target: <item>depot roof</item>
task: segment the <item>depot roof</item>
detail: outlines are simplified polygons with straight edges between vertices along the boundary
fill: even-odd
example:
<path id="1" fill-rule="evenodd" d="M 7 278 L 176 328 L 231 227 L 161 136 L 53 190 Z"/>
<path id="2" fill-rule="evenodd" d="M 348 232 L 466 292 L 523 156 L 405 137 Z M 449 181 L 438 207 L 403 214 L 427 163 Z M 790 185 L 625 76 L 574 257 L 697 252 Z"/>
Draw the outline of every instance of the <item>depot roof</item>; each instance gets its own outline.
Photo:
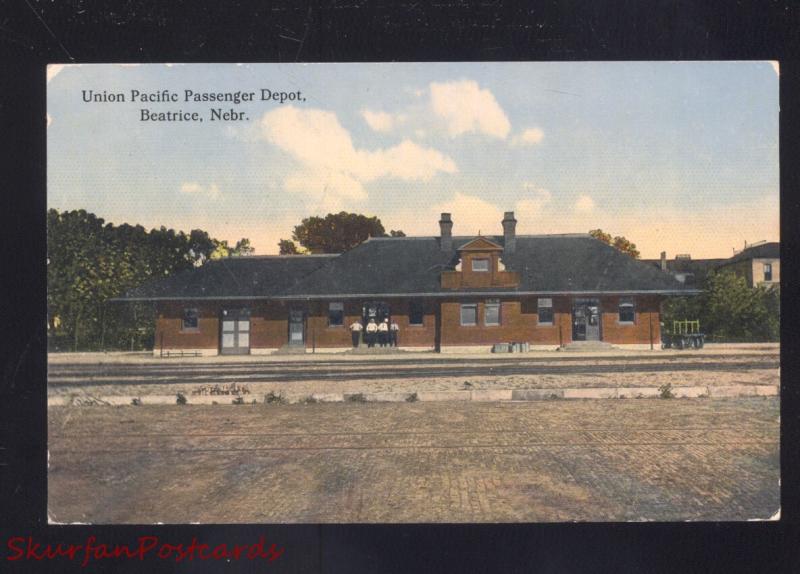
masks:
<path id="1" fill-rule="evenodd" d="M 506 270 L 519 273 L 520 283 L 513 287 L 454 290 L 441 288 L 441 272 L 455 269 L 458 262 L 458 248 L 475 237 L 453 237 L 452 249 L 442 250 L 439 237 L 407 237 L 373 238 L 342 254 L 231 258 L 210 262 L 197 269 L 152 282 L 130 292 L 120 299 L 129 300 L 232 299 L 315 299 L 400 296 L 507 295 L 540 294 L 608 294 L 615 293 L 690 294 L 696 292 L 647 263 L 637 260 L 586 234 L 563 235 L 518 235 L 513 253 L 503 253 L 501 258 Z M 488 240 L 503 246 L 503 236 L 486 236 Z"/>

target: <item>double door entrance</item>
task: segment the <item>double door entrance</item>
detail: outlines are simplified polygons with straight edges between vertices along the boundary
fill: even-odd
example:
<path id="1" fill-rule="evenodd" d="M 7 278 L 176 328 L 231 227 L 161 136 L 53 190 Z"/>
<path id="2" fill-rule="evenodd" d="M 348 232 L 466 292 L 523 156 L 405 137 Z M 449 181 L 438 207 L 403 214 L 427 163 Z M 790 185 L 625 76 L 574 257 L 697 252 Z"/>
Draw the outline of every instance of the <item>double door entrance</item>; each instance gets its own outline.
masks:
<path id="1" fill-rule="evenodd" d="M 390 344 L 389 331 L 383 332 L 378 331 L 370 332 L 368 327 L 371 322 L 379 325 L 385 321 L 391 324 L 391 317 L 390 308 L 387 303 L 378 301 L 364 303 L 362 306 L 362 322 L 364 329 L 362 333 L 364 343 L 371 347 L 375 345 L 382 345 Z"/>
<path id="2" fill-rule="evenodd" d="M 220 324 L 220 354 L 227 355 L 238 355 L 250 353 L 250 310 L 241 308 L 239 309 L 223 309 L 221 313 Z"/>
<path id="3" fill-rule="evenodd" d="M 289 311 L 288 344 L 294 346 L 303 346 L 305 343 L 305 313 L 303 309 L 290 309 Z"/>
<path id="4" fill-rule="evenodd" d="M 572 340 L 577 341 L 597 341 L 601 340 L 601 327 L 600 304 L 599 299 L 593 298 L 576 298 L 573 303 L 572 318 Z"/>
<path id="5" fill-rule="evenodd" d="M 390 308 L 388 304 L 384 302 L 370 302 L 364 304 L 362 307 L 362 315 L 364 328 L 372 319 L 377 324 L 379 324 L 385 320 L 391 322 L 390 313 Z"/>

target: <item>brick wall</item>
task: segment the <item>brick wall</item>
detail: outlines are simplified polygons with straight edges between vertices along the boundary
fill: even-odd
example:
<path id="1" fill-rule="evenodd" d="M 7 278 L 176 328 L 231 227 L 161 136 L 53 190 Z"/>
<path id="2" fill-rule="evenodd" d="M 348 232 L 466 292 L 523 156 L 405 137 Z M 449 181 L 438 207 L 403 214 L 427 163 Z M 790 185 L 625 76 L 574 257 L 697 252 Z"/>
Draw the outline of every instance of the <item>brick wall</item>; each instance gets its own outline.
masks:
<path id="1" fill-rule="evenodd" d="M 633 324 L 620 324 L 619 319 L 619 297 L 608 296 L 601 298 L 600 305 L 602 317 L 601 336 L 603 341 L 615 344 L 644 344 L 650 342 L 652 329 L 652 338 L 654 345 L 660 345 L 660 312 L 661 298 L 652 296 L 644 297 L 635 297 L 634 302 L 635 315 Z"/>
<path id="2" fill-rule="evenodd" d="M 436 340 L 436 308 L 441 303 L 441 345 L 446 346 L 481 345 L 512 341 L 543 345 L 565 344 L 571 341 L 572 297 L 553 297 L 553 324 L 539 324 L 537 297 L 501 298 L 501 325 L 485 326 L 485 298 L 464 298 L 454 297 L 441 300 L 423 300 L 423 325 L 409 325 L 409 300 L 387 299 L 393 318 L 400 328 L 399 342 L 401 347 L 434 347 Z M 328 326 L 328 301 L 314 301 L 309 303 L 259 302 L 231 304 L 211 303 L 163 303 L 159 305 L 156 327 L 156 348 L 173 349 L 217 349 L 219 345 L 219 316 L 222 308 L 250 307 L 251 311 L 250 340 L 252 349 L 277 349 L 288 343 L 288 320 L 290 308 L 300 308 L 306 312 L 306 345 L 322 348 L 350 347 L 351 338 L 348 326 L 355 320 L 361 320 L 362 301 L 344 301 L 344 325 Z M 635 319 L 633 324 L 620 324 L 618 318 L 619 297 L 601 297 L 602 327 L 602 340 L 616 344 L 649 343 L 651 331 L 654 344 L 660 341 L 660 310 L 661 298 L 652 296 L 635 298 Z M 478 324 L 474 326 L 460 326 L 461 303 L 476 303 L 478 310 Z M 199 313 L 199 328 L 195 331 L 182 331 L 183 310 L 187 307 L 197 308 Z"/>
<path id="3" fill-rule="evenodd" d="M 311 346 L 313 340 L 318 348 L 351 346 L 351 338 L 349 327 L 355 320 L 362 321 L 362 301 L 344 301 L 344 307 L 345 317 L 343 326 L 328 326 L 328 301 L 320 302 L 315 301 L 308 304 L 308 318 L 306 328 L 306 338 L 307 346 Z M 400 329 L 399 340 L 399 346 L 422 347 L 433 347 L 435 342 L 435 305 L 430 301 L 423 301 L 423 310 L 424 316 L 422 325 L 409 325 L 409 301 L 401 299 L 386 299 L 391 311 L 392 320 L 396 321 Z"/>
<path id="4" fill-rule="evenodd" d="M 572 340 L 572 297 L 553 297 L 553 325 L 539 325 L 537 297 L 524 297 L 516 300 L 501 299 L 501 323 L 498 327 L 484 325 L 485 299 L 453 299 L 442 302 L 442 346 L 489 345 L 498 342 L 526 342 L 539 345 L 566 344 Z M 610 343 L 623 344 L 645 344 L 650 342 L 651 325 L 654 344 L 660 344 L 660 297 L 635 297 L 635 316 L 633 324 L 620 324 L 618 312 L 619 297 L 601 297 L 600 303 L 602 315 L 602 340 Z M 478 326 L 460 326 L 460 303 L 476 303 L 478 307 Z"/>
<path id="5" fill-rule="evenodd" d="M 288 325 L 289 307 L 283 302 L 259 302 L 250 306 L 251 311 L 250 338 L 251 348 L 277 349 L 288 343 Z"/>
<path id="6" fill-rule="evenodd" d="M 442 346 L 487 345 L 499 342 L 525 342 L 544 345 L 559 344 L 561 339 L 565 343 L 571 341 L 571 300 L 566 298 L 553 298 L 553 324 L 540 325 L 538 318 L 537 297 L 527 297 L 511 300 L 501 298 L 501 325 L 493 326 L 484 324 L 486 298 L 461 298 L 442 301 Z M 478 324 L 474 326 L 460 326 L 461 303 L 475 303 L 478 307 Z"/>
<path id="7" fill-rule="evenodd" d="M 217 349 L 219 334 L 219 306 L 214 303 L 176 303 L 171 302 L 158 304 L 155 334 L 155 349 Z M 197 330 L 182 330 L 182 322 L 185 308 L 194 308 L 198 310 L 199 317 Z"/>

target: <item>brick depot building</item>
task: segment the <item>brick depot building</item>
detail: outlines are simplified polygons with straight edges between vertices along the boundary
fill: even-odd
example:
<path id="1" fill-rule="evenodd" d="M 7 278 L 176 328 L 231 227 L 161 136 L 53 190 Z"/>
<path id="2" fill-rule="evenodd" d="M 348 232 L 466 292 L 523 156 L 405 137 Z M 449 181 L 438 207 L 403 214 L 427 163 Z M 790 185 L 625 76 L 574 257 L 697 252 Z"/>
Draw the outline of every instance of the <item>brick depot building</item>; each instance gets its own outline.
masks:
<path id="1" fill-rule="evenodd" d="M 554 348 L 575 341 L 602 341 L 619 346 L 660 347 L 660 306 L 666 296 L 696 293 L 675 278 L 585 234 L 543 235 L 516 235 L 514 213 L 505 213 L 502 236 L 453 236 L 451 214 L 441 214 L 439 237 L 375 237 L 339 255 L 306 255 L 226 258 L 143 286 L 127 294 L 122 300 L 154 302 L 157 312 L 154 354 L 181 351 L 211 355 L 268 353 L 287 347 L 319 351 L 340 351 L 352 347 L 348 326 L 357 319 L 366 325 L 371 317 L 380 323 L 385 317 L 399 325 L 399 347 L 409 350 L 449 350 L 486 349 L 499 342 L 528 342 L 532 348 Z"/>

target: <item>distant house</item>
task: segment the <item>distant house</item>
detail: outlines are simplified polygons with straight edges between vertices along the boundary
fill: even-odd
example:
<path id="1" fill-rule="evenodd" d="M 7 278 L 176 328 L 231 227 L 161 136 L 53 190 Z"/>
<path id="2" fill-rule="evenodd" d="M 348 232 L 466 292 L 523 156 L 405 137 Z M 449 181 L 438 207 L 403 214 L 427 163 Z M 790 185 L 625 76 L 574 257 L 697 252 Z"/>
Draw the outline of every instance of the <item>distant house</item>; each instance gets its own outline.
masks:
<path id="1" fill-rule="evenodd" d="M 694 287 L 698 288 L 702 287 L 710 271 L 714 270 L 726 260 L 721 258 L 713 259 L 692 259 L 689 254 L 682 254 L 676 255 L 674 259 L 666 259 L 666 252 L 662 252 L 660 260 L 644 260 L 642 261 L 672 275 L 680 282 L 689 287 Z"/>
<path id="2" fill-rule="evenodd" d="M 660 260 L 643 260 L 644 262 L 660 269 L 664 272 L 669 273 L 679 281 L 689 287 L 701 288 L 710 272 L 715 271 L 729 270 L 745 278 L 751 288 L 761 285 L 778 285 L 780 280 L 780 242 L 764 242 L 749 246 L 729 258 L 703 259 L 692 259 L 689 254 L 677 255 L 671 260 L 666 258 L 666 253 L 662 252 Z"/>
<path id="3" fill-rule="evenodd" d="M 779 285 L 780 279 L 780 242 L 766 242 L 746 247 L 743 251 L 738 253 L 718 266 L 720 270 L 730 270 L 746 279 L 750 287 Z"/>
<path id="4" fill-rule="evenodd" d="M 514 212 L 507 212 L 502 222 L 503 235 L 453 236 L 451 214 L 441 214 L 439 236 L 372 238 L 343 254 L 229 258 L 209 262 L 201 267 L 145 285 L 128 293 L 122 300 L 154 302 L 157 310 L 155 354 L 178 349 L 206 354 L 267 353 L 283 347 L 343 350 L 351 345 L 348 324 L 389 319 L 400 326 L 400 346 L 408 349 L 444 351 L 488 347 L 499 342 L 526 342 L 535 347 L 552 348 L 574 341 L 603 341 L 617 345 L 648 346 L 660 343 L 660 306 L 665 297 L 698 292 L 673 277 L 586 234 L 552 235 L 516 235 Z"/>

